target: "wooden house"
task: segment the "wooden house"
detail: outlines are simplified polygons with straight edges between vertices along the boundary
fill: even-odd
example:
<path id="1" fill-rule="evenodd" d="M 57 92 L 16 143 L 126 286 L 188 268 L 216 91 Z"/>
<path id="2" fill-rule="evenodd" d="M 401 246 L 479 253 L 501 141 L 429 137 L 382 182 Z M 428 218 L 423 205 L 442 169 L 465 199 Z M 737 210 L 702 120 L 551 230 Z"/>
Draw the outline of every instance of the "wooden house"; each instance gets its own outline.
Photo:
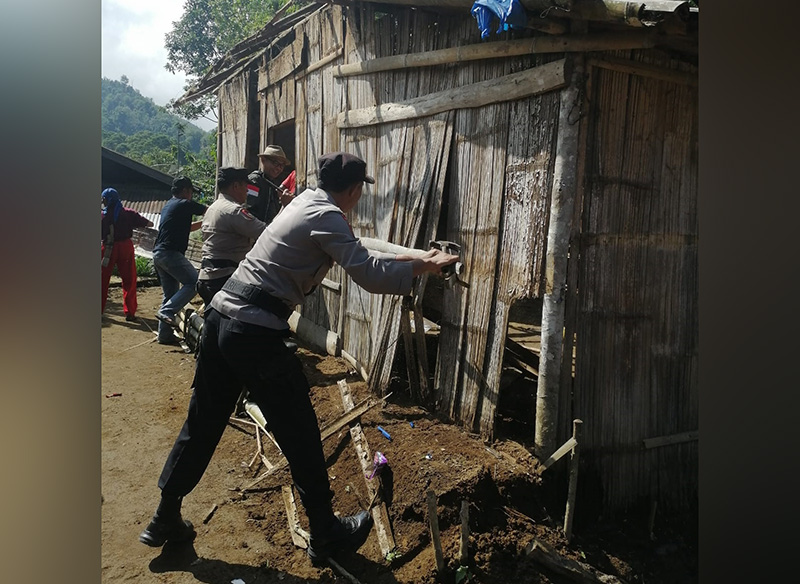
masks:
<path id="1" fill-rule="evenodd" d="M 573 434 L 573 420 L 581 420 L 581 474 L 609 509 L 624 509 L 643 502 L 682 510 L 696 504 L 698 465 L 698 8 L 677 1 L 625 2 L 614 0 L 523 0 L 529 24 L 482 39 L 468 0 L 391 0 L 374 2 L 340 1 L 302 6 L 289 15 L 283 8 L 263 30 L 236 46 L 178 101 L 188 101 L 214 90 L 219 97 L 219 164 L 255 167 L 257 153 L 267 144 L 280 143 L 293 159 L 299 187 L 315 185 L 316 158 L 326 151 L 345 150 L 363 157 L 375 179 L 349 217 L 356 235 L 423 249 L 434 239 L 459 244 L 465 285 L 444 285 L 437 277 L 417 282 L 415 300 L 366 294 L 337 267 L 294 316 L 292 324 L 351 361 L 376 393 L 386 391 L 400 345 L 414 395 L 442 416 L 491 440 L 495 433 L 499 403 L 509 386 L 509 363 L 536 380 L 529 401 L 534 452 L 543 461 Z M 431 341 L 430 328 L 437 329 L 437 350 L 427 359 Z"/>

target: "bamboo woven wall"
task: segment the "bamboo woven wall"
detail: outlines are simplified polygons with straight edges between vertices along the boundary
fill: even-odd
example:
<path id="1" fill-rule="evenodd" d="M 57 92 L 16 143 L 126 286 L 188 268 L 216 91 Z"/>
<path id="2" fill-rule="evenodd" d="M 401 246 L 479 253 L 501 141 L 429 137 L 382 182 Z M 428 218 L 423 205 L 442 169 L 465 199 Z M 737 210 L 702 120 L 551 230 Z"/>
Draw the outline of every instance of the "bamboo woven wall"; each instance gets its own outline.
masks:
<path id="1" fill-rule="evenodd" d="M 219 122 L 219 129 L 221 144 L 218 163 L 220 167 L 230 166 L 243 167 L 247 165 L 252 155 L 250 151 L 250 138 L 253 134 L 252 121 L 250 114 L 250 109 L 255 102 L 255 98 L 252 94 L 250 84 L 250 73 L 246 71 L 221 87 L 218 92 L 221 116 Z"/>
<path id="2" fill-rule="evenodd" d="M 434 390 L 441 410 L 453 419 L 492 435 L 508 310 L 515 299 L 539 294 L 552 167 L 550 152 L 555 136 L 558 92 L 515 101 L 409 120 L 339 130 L 334 123 L 339 112 L 403 101 L 494 78 L 548 62 L 555 57 L 519 57 L 396 70 L 343 78 L 332 77 L 334 65 L 480 42 L 478 27 L 468 13 L 457 18 L 395 7 L 364 4 L 357 7 L 328 6 L 295 27 L 295 44 L 303 42 L 307 59 L 292 76 L 269 80 L 270 64 L 261 67 L 263 137 L 271 126 L 291 118 L 285 95 L 295 95 L 296 163 L 299 184 L 315 185 L 316 158 L 326 150 L 341 149 L 360 154 L 376 177 L 376 185 L 366 187 L 363 197 L 349 218 L 355 233 L 409 246 L 424 246 L 435 237 L 442 200 L 451 199 L 446 238 L 462 244 L 464 262 L 474 284 L 468 292 L 458 287 L 444 297 L 444 328 Z M 381 391 L 387 385 L 399 333 L 400 298 L 371 295 L 351 283 L 337 266 L 327 276 L 341 288 L 337 292 L 322 287 L 307 299 L 301 311 L 305 317 L 340 334 L 344 350 L 355 357 L 371 374 L 371 389 Z M 329 56 L 336 57 L 326 65 L 310 72 L 303 71 Z M 287 46 L 278 61 L 298 51 Z M 272 71 L 288 71 L 273 58 Z M 450 176 L 450 189 L 445 193 L 445 178 Z"/>
<path id="3" fill-rule="evenodd" d="M 419 247 L 434 237 L 440 209 L 447 203 L 446 239 L 460 243 L 470 289 L 445 290 L 434 390 L 439 410 L 470 429 L 492 437 L 509 308 L 517 299 L 541 296 L 559 105 L 559 91 L 492 105 L 447 112 L 411 120 L 339 129 L 335 121 L 339 112 L 397 102 L 498 77 L 553 61 L 560 55 L 509 58 L 402 69 L 349 77 L 333 77 L 333 67 L 388 56 L 481 42 L 473 19 L 382 5 L 327 6 L 295 27 L 293 60 L 302 46 L 303 62 L 280 79 L 258 81 L 262 91 L 262 141 L 271 126 L 294 118 L 296 133 L 296 164 L 299 186 L 314 186 L 317 156 L 336 148 L 360 154 L 376 178 L 349 219 L 356 234 Z M 696 489 L 696 442 L 643 451 L 642 439 L 697 429 L 697 218 L 696 87 L 590 67 L 591 91 L 582 122 L 584 145 L 579 163 L 584 179 L 578 237 L 571 252 L 572 304 L 565 327 L 576 331 L 577 351 L 573 401 L 562 400 L 560 418 L 565 426 L 574 416 L 584 419 L 585 457 L 602 484 L 604 501 L 615 508 L 656 492 L 661 502 L 685 503 Z M 302 315 L 340 335 L 344 348 L 368 370 L 373 391 L 385 389 L 399 334 L 399 298 L 370 295 L 351 282 L 337 265 L 328 275 L 334 286 L 319 288 L 302 306 Z M 633 53 L 634 59 L 686 71 L 686 65 L 661 61 L 654 51 Z M 629 51 L 611 55 L 631 59 Z"/>
<path id="4" fill-rule="evenodd" d="M 576 375 L 574 389 L 574 415 L 584 421 L 584 454 L 603 487 L 603 503 L 610 508 L 625 508 L 638 502 L 655 500 L 667 506 L 684 508 L 697 498 L 697 441 L 645 450 L 642 440 L 698 430 L 697 131 L 697 87 L 592 67 L 585 185 L 578 280 Z M 654 53 L 633 52 L 617 56 L 660 64 L 667 68 L 686 68 Z"/>

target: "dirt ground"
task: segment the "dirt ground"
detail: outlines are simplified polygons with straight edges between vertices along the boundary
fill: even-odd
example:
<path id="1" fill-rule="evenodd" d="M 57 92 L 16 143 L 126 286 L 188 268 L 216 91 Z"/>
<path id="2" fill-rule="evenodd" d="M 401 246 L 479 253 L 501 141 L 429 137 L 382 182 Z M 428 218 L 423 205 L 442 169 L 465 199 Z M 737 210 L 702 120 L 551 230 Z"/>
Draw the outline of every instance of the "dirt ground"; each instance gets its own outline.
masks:
<path id="1" fill-rule="evenodd" d="M 576 581 L 545 567 L 525 552 L 535 537 L 549 544 L 558 554 L 628 583 L 663 584 L 697 582 L 696 523 L 657 517 L 651 538 L 647 518 L 620 518 L 613 523 L 580 520 L 581 508 L 577 506 L 574 536 L 568 545 L 563 536 L 563 504 L 536 471 L 536 463 L 522 443 L 501 437 L 488 448 L 479 438 L 440 421 L 421 408 L 408 403 L 403 391 L 395 391 L 385 403 L 363 413 L 359 421 L 371 453 L 380 450 L 390 462 L 381 474 L 383 498 L 396 548 L 388 558 L 382 555 L 375 528 L 358 553 L 339 558 L 340 565 L 363 584 L 456 582 L 493 583 L 525 582 L 546 584 Z M 330 567 L 315 568 L 291 539 L 281 487 L 292 483 L 286 468 L 243 490 L 266 470 L 259 459 L 250 466 L 258 447 L 253 427 L 232 420 L 199 486 L 184 500 L 183 515 L 194 523 L 198 535 L 192 544 L 168 544 L 158 550 L 138 543 L 138 535 L 150 519 L 160 496 L 156 485 L 163 463 L 186 415 L 195 358 L 180 348 L 153 343 L 157 320 L 153 316 L 161 297 L 160 287 L 141 282 L 137 323 L 125 322 L 119 286 L 112 286 L 102 327 L 102 582 L 227 583 L 242 581 L 251 584 L 349 581 Z M 338 381 L 345 379 L 357 404 L 368 397 L 365 385 L 343 360 L 320 354 L 300 342 L 299 352 L 312 387 L 312 397 L 322 427 L 344 414 Z M 324 441 L 336 511 L 349 515 L 367 506 L 367 483 L 346 425 Z M 426 501 L 426 491 L 435 491 L 445 569 L 437 573 Z M 469 521 L 468 563 L 460 571 L 461 501 L 468 501 Z M 281 456 L 267 440 L 263 449 L 269 461 L 278 462 Z M 300 526 L 308 527 L 298 503 Z M 379 424 L 392 436 L 390 441 L 378 429 Z"/>

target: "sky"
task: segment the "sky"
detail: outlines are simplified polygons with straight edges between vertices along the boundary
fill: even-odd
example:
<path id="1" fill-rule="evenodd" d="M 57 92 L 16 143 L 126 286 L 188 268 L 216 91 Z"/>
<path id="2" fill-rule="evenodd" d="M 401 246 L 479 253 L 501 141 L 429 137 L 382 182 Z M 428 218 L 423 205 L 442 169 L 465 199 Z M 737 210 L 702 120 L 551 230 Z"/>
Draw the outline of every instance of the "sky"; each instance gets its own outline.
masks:
<path id="1" fill-rule="evenodd" d="M 119 81 L 124 74 L 128 78 L 129 84 L 140 92 L 143 96 L 151 98 L 157 105 L 165 105 L 169 100 L 183 95 L 186 78 L 183 73 L 171 73 L 166 70 L 167 52 L 164 46 L 165 34 L 171 30 L 173 22 L 179 20 L 183 10 L 183 0 L 102 0 L 102 27 L 101 72 L 103 77 Z M 201 118 L 191 122 L 208 131 L 215 127 L 215 123 Z"/>

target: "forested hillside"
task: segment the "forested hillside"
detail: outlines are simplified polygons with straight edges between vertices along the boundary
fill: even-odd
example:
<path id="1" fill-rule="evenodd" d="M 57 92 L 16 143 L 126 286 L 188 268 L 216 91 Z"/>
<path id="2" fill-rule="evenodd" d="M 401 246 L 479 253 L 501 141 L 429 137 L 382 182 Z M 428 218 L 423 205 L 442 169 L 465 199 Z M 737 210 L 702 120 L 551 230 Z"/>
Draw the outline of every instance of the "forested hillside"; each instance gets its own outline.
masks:
<path id="1" fill-rule="evenodd" d="M 119 82 L 103 77 L 101 83 L 101 125 L 103 146 L 168 174 L 175 175 L 181 172 L 194 175 L 196 181 L 211 180 L 214 175 L 216 150 L 216 131 L 205 132 L 190 122 L 171 113 L 164 107 L 155 104 L 152 99 L 144 96 L 136 89 L 129 85 L 127 78 L 123 76 Z"/>

